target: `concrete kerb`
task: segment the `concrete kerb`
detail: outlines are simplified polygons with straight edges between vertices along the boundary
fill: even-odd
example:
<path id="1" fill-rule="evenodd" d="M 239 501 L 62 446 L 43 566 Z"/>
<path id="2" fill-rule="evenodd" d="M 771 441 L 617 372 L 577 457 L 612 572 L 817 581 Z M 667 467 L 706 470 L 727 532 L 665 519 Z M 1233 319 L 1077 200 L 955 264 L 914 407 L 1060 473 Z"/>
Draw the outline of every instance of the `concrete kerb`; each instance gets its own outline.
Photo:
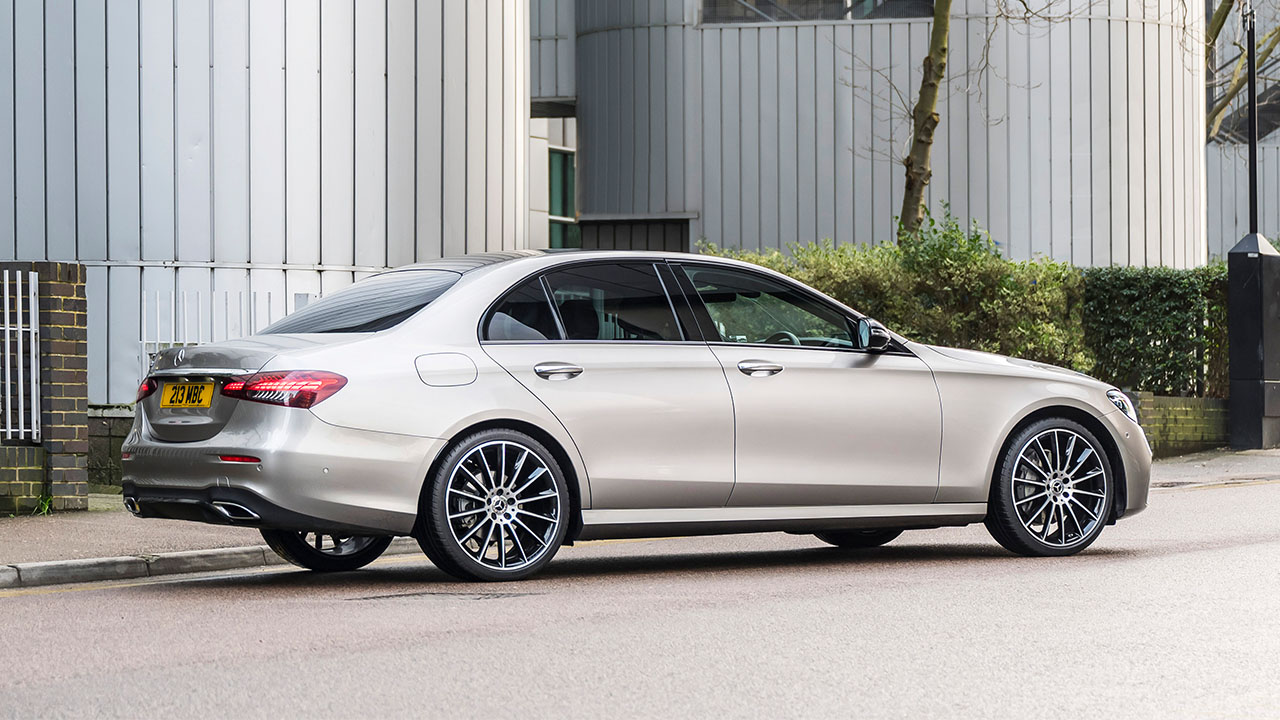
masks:
<path id="1" fill-rule="evenodd" d="M 0 566 L 0 588 L 23 588 L 63 584 L 107 581 L 280 565 L 286 562 L 264 545 L 255 546 L 176 552 L 146 555 L 24 563 Z M 413 538 L 396 538 L 386 552 L 386 555 L 417 553 L 421 550 Z"/>

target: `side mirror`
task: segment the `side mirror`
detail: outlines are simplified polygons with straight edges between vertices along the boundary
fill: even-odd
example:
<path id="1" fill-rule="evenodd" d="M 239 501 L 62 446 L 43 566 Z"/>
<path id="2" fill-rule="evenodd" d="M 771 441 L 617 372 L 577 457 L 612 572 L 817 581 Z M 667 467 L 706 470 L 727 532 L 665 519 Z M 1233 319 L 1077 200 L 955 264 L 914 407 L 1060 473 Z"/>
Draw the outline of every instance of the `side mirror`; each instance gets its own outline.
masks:
<path id="1" fill-rule="evenodd" d="M 886 329 L 879 323 L 868 318 L 861 318 L 858 322 L 858 345 L 860 349 L 875 353 L 884 352 L 892 342 L 892 338 Z"/>

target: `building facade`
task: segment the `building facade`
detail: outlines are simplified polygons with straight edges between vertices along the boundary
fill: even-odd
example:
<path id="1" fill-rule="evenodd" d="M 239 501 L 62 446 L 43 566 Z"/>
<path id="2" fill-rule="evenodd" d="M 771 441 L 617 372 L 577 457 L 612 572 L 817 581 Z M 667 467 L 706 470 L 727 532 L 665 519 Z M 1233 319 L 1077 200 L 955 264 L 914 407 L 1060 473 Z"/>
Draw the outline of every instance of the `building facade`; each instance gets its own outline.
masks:
<path id="1" fill-rule="evenodd" d="M 900 160 L 910 143 L 911 110 L 931 29 L 931 5 L 910 0 L 750 2 L 711 0 L 541 0 L 542 16 L 556 18 L 556 39 L 537 41 L 532 63 L 535 113 L 547 101 L 573 107 L 579 122 L 579 209 L 585 243 L 606 248 L 614 230 L 637 222 L 680 226 L 689 240 L 756 249 L 819 240 L 871 243 L 893 241 L 903 182 Z M 1013 258 L 1050 257 L 1083 265 L 1196 265 L 1205 262 L 1203 52 L 1195 47 L 1204 21 L 1173 3 L 1053 3 L 1033 21 L 1000 15 L 1006 4 L 988 0 L 957 0 L 953 6 L 948 73 L 939 104 L 929 203 L 936 214 L 946 202 L 956 216 L 978 220 Z"/>
<path id="2" fill-rule="evenodd" d="M 699 241 L 762 250 L 827 238 L 840 243 L 891 242 L 899 208 L 910 111 L 930 30 L 931 5 L 916 0 L 0 0 L 0 167 L 0 245 L 0 259 L 76 261 L 88 266 L 90 398 L 93 403 L 130 403 L 148 351 L 166 344 L 241 335 L 306 301 L 382 268 L 457 253 L 523 247 L 690 249 Z M 1224 228 L 1224 192 L 1205 186 L 1203 53 L 1194 43 L 1204 20 L 1169 1 L 1053 4 L 1033 21 L 1002 16 L 997 0 L 954 0 L 949 77 L 940 101 L 929 206 L 980 222 L 1013 258 L 1051 257 L 1085 265 L 1198 265 L 1219 251 L 1207 240 L 1206 215 Z"/>

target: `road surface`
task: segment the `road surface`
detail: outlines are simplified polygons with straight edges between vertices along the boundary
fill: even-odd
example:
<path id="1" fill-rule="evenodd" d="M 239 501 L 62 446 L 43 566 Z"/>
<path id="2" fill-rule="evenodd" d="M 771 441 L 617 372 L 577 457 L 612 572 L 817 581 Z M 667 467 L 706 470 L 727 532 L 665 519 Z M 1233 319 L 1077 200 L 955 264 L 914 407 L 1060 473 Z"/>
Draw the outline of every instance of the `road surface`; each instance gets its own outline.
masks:
<path id="1" fill-rule="evenodd" d="M 1036 560 L 1010 557 L 978 527 L 911 532 L 878 551 L 829 549 L 811 537 L 776 534 L 584 544 L 563 550 L 544 575 L 522 583 L 479 585 L 453 582 L 420 557 L 387 558 L 360 572 L 330 577 L 282 568 L 106 584 L 0 591 L 0 716 L 259 717 L 643 717 L 1018 716 L 1031 718 L 1277 716 L 1280 709 L 1280 482 L 1157 490 L 1147 512 L 1107 529 L 1093 548 L 1072 559 Z"/>

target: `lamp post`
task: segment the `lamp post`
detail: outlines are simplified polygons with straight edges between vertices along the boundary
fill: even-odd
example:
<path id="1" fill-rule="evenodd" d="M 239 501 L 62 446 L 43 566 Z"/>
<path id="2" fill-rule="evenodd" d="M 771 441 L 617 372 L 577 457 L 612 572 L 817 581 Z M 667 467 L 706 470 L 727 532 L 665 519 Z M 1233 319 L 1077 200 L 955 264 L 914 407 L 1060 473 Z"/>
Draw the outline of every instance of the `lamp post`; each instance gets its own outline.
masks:
<path id="1" fill-rule="evenodd" d="M 1256 53 L 1255 22 L 1252 0 L 1242 0 L 1241 12 L 1246 38 L 1248 74 L 1248 114 L 1249 232 L 1228 254 L 1228 321 L 1230 364 L 1229 434 L 1231 446 L 1239 449 L 1280 447 L 1280 255 L 1258 230 Z"/>

